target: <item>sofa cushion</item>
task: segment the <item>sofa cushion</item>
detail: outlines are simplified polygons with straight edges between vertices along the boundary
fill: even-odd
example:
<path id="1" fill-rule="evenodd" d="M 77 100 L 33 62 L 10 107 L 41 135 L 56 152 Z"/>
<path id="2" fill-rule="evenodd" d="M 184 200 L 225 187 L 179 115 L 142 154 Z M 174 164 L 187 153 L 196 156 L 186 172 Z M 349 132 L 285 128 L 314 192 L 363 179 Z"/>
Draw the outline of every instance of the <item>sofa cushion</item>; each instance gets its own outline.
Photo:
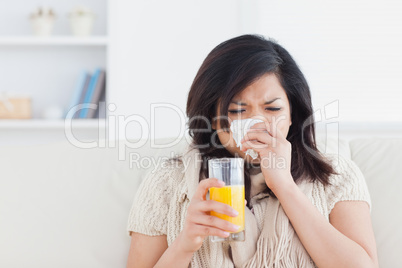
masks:
<path id="1" fill-rule="evenodd" d="M 127 221 L 133 198 L 140 183 L 146 172 L 151 172 L 165 159 L 173 155 L 186 145 L 185 140 L 163 149 L 158 147 L 168 144 L 167 139 L 155 141 L 158 146 L 153 146 L 149 140 L 138 148 L 139 141 L 121 141 L 104 148 L 83 149 L 66 142 L 62 142 L 29 146 L 2 146 L 0 153 L 1 172 L 0 179 L 0 250 L 1 254 L 0 267 L 13 267 L 17 268 L 30 267 L 34 268 L 53 267 L 65 268 L 76 267 L 100 268 L 125 267 L 130 241 L 126 231 Z"/>
<path id="2" fill-rule="evenodd" d="M 388 139 L 372 138 L 370 139 L 358 139 L 350 141 L 351 156 L 353 161 L 358 165 L 365 177 L 370 192 L 372 203 L 372 222 L 376 240 L 379 258 L 380 267 L 395 267 L 402 264 L 402 227 L 402 175 L 399 169 L 402 164 L 402 139 Z"/>
<path id="3" fill-rule="evenodd" d="M 131 202 L 126 198 L 133 193 L 127 191 L 134 182 L 128 177 L 122 178 L 118 172 L 115 150 L 106 148 L 82 149 L 65 142 L 43 145 L 3 147 L 0 151 L 0 160 L 2 164 L 0 186 L 0 216 L 0 248 L 2 255 L 0 262 L 0 267 L 123 267 L 129 243 L 124 233 L 125 224 L 124 220 L 127 212 L 124 208 L 124 203 Z"/>
<path id="4" fill-rule="evenodd" d="M 186 138 L 169 145 L 170 139 L 156 140 L 153 146 L 150 141 L 121 141 L 104 148 L 83 149 L 66 142 L 29 146 L 2 146 L 0 153 L 1 172 L 0 179 L 0 250 L 2 254 L 0 261 L 0 267 L 31 267 L 35 268 L 52 267 L 92 267 L 96 268 L 125 267 L 130 241 L 126 231 L 128 215 L 138 186 L 147 173 L 154 171 L 163 160 L 183 151 L 189 142 Z M 398 227 L 402 225 L 400 209 L 402 205 L 399 193 L 402 189 L 401 180 L 397 169 L 402 158 L 402 140 L 357 140 L 350 143 L 351 152 L 346 141 L 330 140 L 326 143 L 319 141 L 318 146 L 325 153 L 334 153 L 338 151 L 345 157 L 353 159 L 361 169 L 367 180 L 373 203 L 372 214 L 374 230 L 376 235 L 381 267 L 393 267 L 402 262 L 401 256 L 396 255 L 400 252 L 402 237 Z M 142 143 L 142 146 L 132 146 Z"/>
<path id="5" fill-rule="evenodd" d="M 342 156 L 347 159 L 351 159 L 351 154 L 348 141 L 344 139 L 340 139 L 332 137 L 319 137 L 316 139 L 317 147 L 321 153 L 325 154 L 336 155 L 338 154 Z"/>

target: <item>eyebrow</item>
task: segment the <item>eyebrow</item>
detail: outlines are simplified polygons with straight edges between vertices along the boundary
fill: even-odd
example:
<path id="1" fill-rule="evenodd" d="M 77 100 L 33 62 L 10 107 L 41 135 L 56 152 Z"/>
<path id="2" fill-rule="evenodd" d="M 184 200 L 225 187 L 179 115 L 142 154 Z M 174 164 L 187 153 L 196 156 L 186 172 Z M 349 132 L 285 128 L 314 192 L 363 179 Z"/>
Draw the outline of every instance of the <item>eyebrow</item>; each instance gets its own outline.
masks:
<path id="1" fill-rule="evenodd" d="M 241 106 L 247 106 L 247 104 L 239 101 L 232 101 L 230 102 Z M 278 98 L 273 99 L 269 101 L 267 101 L 263 104 L 266 105 L 270 104 L 279 99 L 282 99 L 278 97 Z"/>

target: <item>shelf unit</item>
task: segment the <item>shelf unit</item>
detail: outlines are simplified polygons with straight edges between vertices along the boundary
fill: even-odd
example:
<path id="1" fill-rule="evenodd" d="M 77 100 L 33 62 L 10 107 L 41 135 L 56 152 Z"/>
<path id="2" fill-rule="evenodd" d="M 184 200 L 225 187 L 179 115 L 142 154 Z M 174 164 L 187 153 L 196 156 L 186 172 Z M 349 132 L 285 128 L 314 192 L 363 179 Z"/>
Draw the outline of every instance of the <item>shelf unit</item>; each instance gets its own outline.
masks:
<path id="1" fill-rule="evenodd" d="M 57 130 L 64 129 L 65 125 L 65 120 L 57 120 L 35 119 L 18 120 L 10 119 L 4 119 L 0 121 L 0 130 L 50 130 L 54 129 Z M 72 125 L 74 129 L 85 129 L 104 128 L 106 127 L 106 123 L 105 119 L 73 119 Z"/>
<path id="2" fill-rule="evenodd" d="M 100 36 L 76 37 L 72 36 L 51 36 L 47 37 L 25 36 L 0 36 L 0 57 L 2 60 L 0 63 L 0 73 L 6 74 L 0 82 L 0 92 L 5 91 L 9 96 L 18 95 L 31 97 L 32 103 L 32 119 L 43 119 L 42 115 L 47 107 L 51 107 L 56 106 L 66 111 L 69 105 L 75 89 L 77 81 L 81 72 L 85 70 L 91 73 L 98 67 L 102 68 L 108 71 L 108 67 L 106 62 L 108 50 L 108 38 L 106 35 Z"/>
<path id="3" fill-rule="evenodd" d="M 0 27 L 0 72 L 2 76 L 0 83 L 0 93 L 4 92 L 11 96 L 27 96 L 31 97 L 32 113 L 31 123 L 24 120 L 10 120 L 0 119 L 0 128 L 4 130 L 8 128 L 17 129 L 19 125 L 23 129 L 29 129 L 42 128 L 46 129 L 63 127 L 63 119 L 46 121 L 42 116 L 47 108 L 58 107 L 64 111 L 68 108 L 74 93 L 80 74 L 85 70 L 91 73 L 97 68 L 105 69 L 107 75 L 109 70 L 107 63 L 109 48 L 108 28 L 109 0 L 82 0 L 80 4 L 94 11 L 96 16 L 92 35 L 85 37 L 78 37 L 71 34 L 67 14 L 77 5 L 59 0 L 53 1 L 50 7 L 55 10 L 57 15 L 52 35 L 43 37 L 33 35 L 27 15 L 38 7 L 36 3 L 27 3 L 24 10 L 19 11 L 18 6 L 26 3 L 21 0 L 17 0 L 8 6 L 8 10 L 0 20 L 3 24 L 8 21 L 12 21 L 9 27 Z M 85 119 L 86 123 L 78 123 L 77 127 L 81 124 L 87 128 L 99 127 L 95 119 Z M 108 89 L 106 84 L 106 99 Z"/>
<path id="4" fill-rule="evenodd" d="M 108 38 L 105 36 L 76 37 L 70 36 L 58 36 L 46 37 L 24 36 L 7 36 L 3 37 L 0 37 L 0 47 L 3 46 L 108 46 Z"/>

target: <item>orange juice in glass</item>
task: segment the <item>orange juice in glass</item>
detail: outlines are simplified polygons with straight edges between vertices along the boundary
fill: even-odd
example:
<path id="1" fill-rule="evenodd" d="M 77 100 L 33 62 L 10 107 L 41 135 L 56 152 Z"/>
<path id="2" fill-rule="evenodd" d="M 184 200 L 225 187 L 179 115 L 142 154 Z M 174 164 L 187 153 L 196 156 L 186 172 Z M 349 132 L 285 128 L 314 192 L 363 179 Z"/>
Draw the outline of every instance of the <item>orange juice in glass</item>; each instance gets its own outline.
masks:
<path id="1" fill-rule="evenodd" d="M 245 241 L 245 217 L 244 219 L 245 207 L 244 172 L 244 160 L 241 158 L 220 158 L 218 159 L 214 159 L 208 160 L 209 174 L 210 178 L 214 177 L 225 182 L 225 186 L 219 188 L 213 187 L 209 189 L 209 199 L 227 204 L 229 205 L 239 213 L 237 217 L 231 217 L 227 215 L 212 211 L 211 215 L 221 218 L 241 227 L 236 233 L 230 232 L 229 237 L 225 238 L 215 236 L 211 236 L 211 242 L 232 241 Z"/>

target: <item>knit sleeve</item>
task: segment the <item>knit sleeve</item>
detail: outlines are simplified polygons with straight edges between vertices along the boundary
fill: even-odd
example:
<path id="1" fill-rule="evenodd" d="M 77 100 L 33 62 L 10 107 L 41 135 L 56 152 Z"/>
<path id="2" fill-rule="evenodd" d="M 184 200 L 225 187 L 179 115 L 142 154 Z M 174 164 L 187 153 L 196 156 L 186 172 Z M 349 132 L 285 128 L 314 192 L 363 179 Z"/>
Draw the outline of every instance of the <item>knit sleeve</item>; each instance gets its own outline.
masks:
<path id="1" fill-rule="evenodd" d="M 136 232 L 150 236 L 167 235 L 167 215 L 168 213 L 170 200 L 173 195 L 173 190 L 172 183 L 175 170 L 172 168 L 166 167 L 162 167 L 153 173 L 149 173 L 141 183 L 134 198 L 131 210 L 129 214 L 127 227 L 128 235 L 131 235 L 131 232 Z"/>
<path id="2" fill-rule="evenodd" d="M 356 164 L 351 160 L 345 158 L 341 156 L 337 156 L 332 158 L 332 162 L 338 175 L 332 175 L 330 178 L 330 185 L 325 188 L 329 213 L 331 212 L 337 202 L 344 201 L 365 201 L 369 206 L 371 213 L 371 200 L 367 185 L 364 176 Z"/>

